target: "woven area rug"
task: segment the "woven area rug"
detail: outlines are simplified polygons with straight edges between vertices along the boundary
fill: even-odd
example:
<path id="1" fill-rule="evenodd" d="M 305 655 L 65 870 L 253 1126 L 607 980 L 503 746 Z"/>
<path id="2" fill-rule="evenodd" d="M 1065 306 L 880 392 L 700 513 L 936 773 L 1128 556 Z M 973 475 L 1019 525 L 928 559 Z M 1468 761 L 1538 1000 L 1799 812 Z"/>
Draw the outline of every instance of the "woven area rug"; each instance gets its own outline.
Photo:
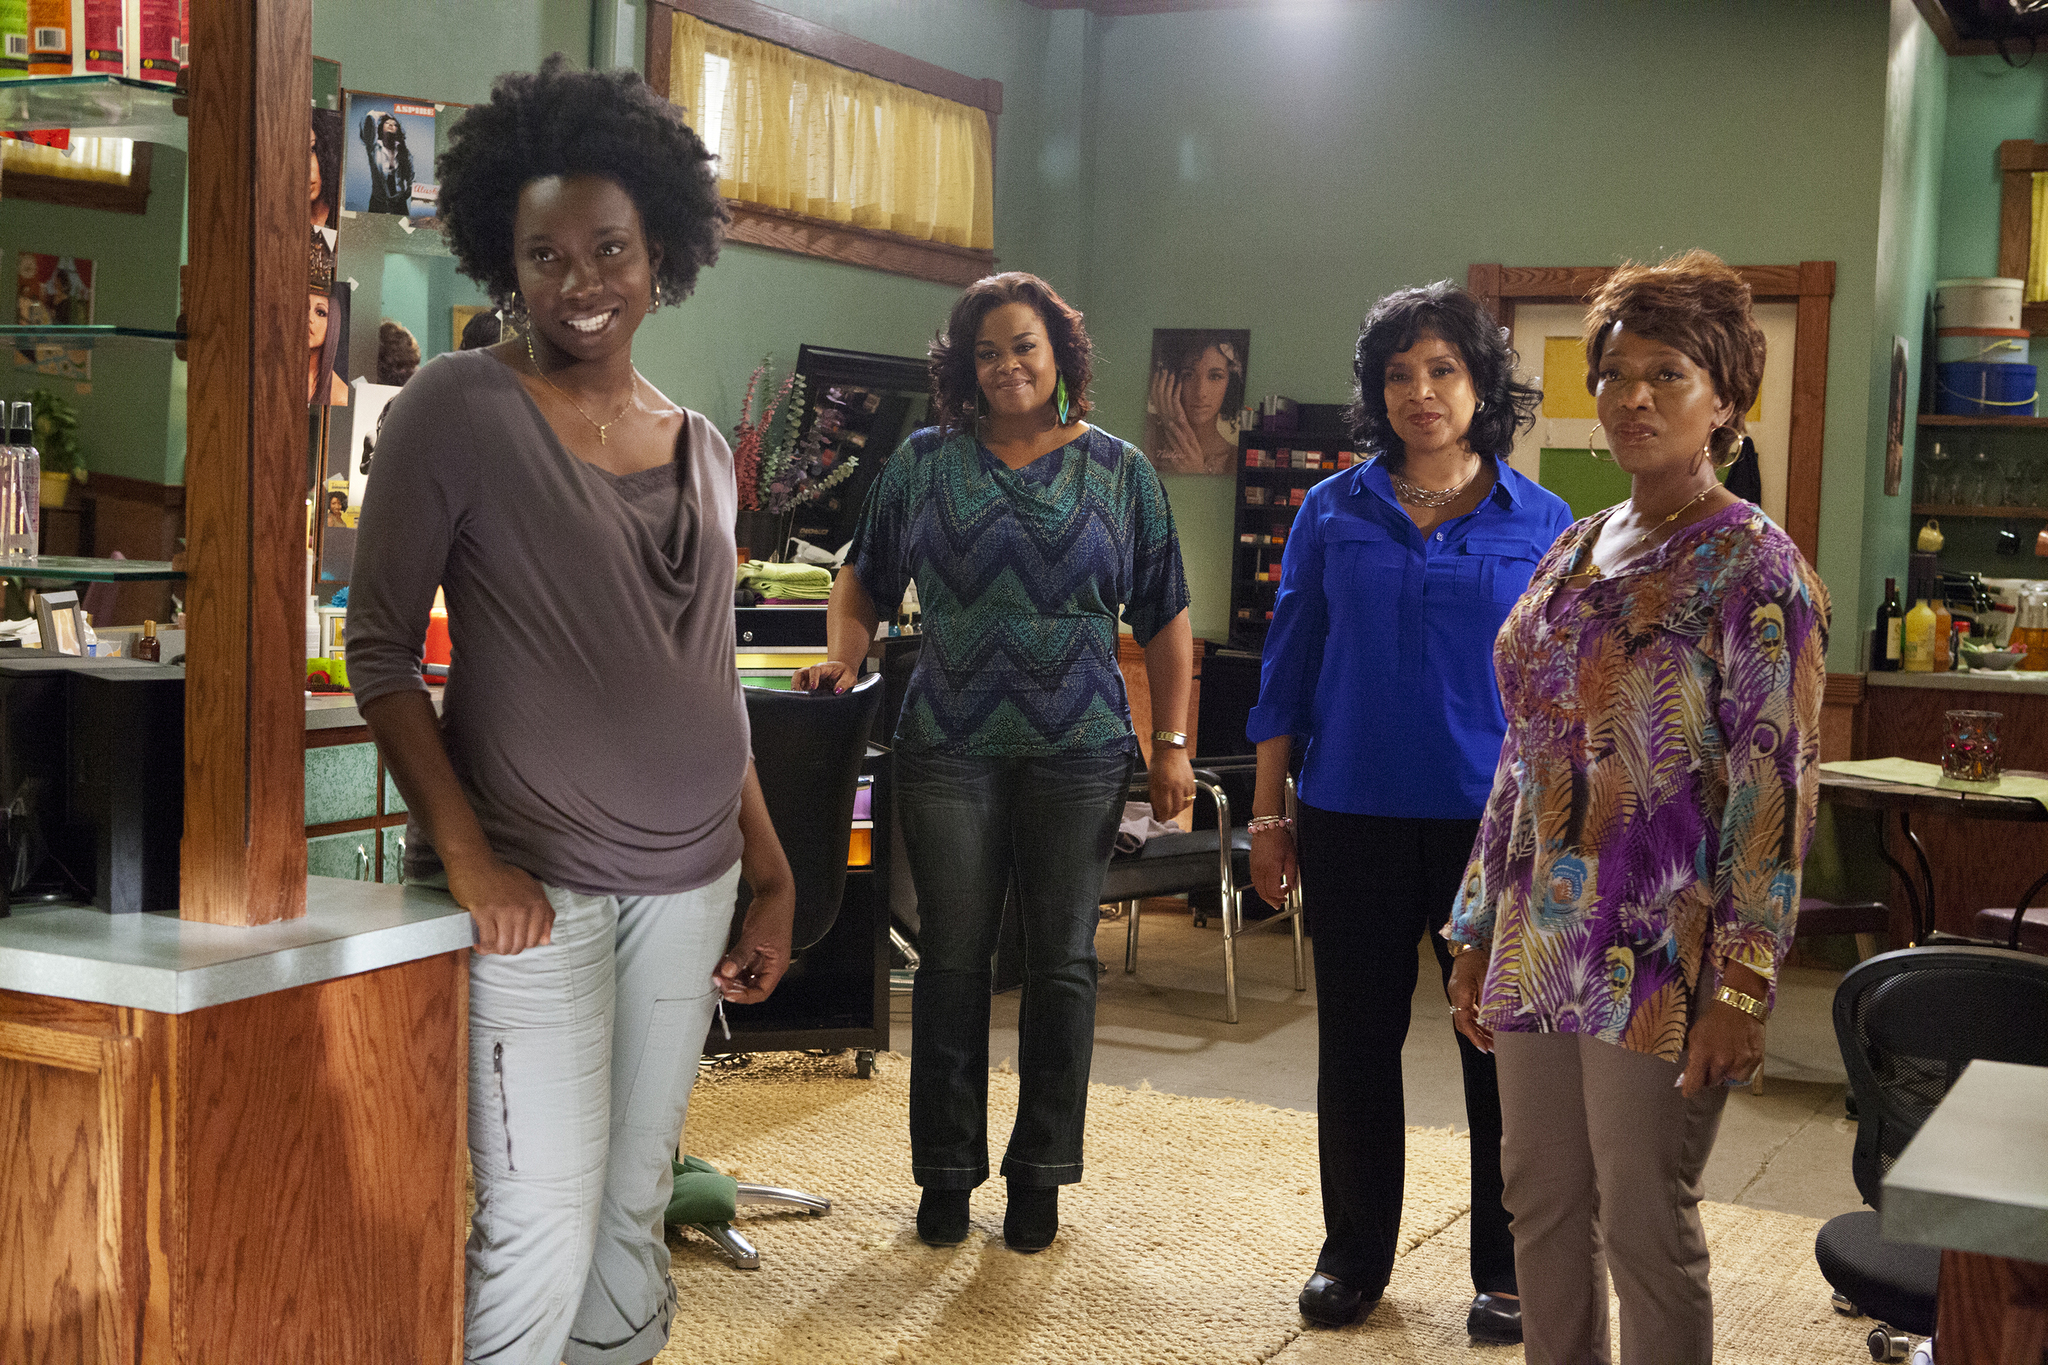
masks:
<path id="1" fill-rule="evenodd" d="M 1365 1322 L 1340 1332 L 1305 1331 L 1293 1299 L 1314 1261 L 1321 1235 L 1314 1115 L 1231 1101 L 1091 1086 L 1086 1181 L 1062 1192 L 1060 1240 L 1039 1255 L 1016 1255 L 1001 1244 L 1003 1188 L 999 1177 L 976 1192 L 970 1238 L 960 1247 L 933 1250 L 916 1241 L 907 1131 L 908 1058 L 883 1053 L 869 1081 L 854 1079 L 849 1058 L 812 1059 L 783 1054 L 700 1077 L 691 1105 L 686 1148 L 746 1181 L 792 1186 L 833 1199 L 825 1218 L 757 1206 L 741 1209 L 739 1228 L 761 1251 L 760 1271 L 736 1271 L 696 1234 L 670 1231 L 680 1306 L 676 1336 L 660 1365 L 715 1360 L 728 1365 L 1054 1365 L 1089 1362 L 1231 1365 L 1246 1363 L 1521 1361 L 1521 1349 L 1472 1347 L 1461 1328 L 1468 1299 L 1466 1138 L 1451 1132 L 1411 1129 L 1400 1259 L 1387 1298 Z M 1867 1327 L 1835 1317 L 1812 1257 L 1813 1219 L 1716 1204 L 1706 1214 L 1715 1255 L 1718 1361 L 1750 1365 L 1855 1359 Z M 1016 1104 L 1016 1076 L 998 1070 L 990 1082 L 991 1150 L 999 1156 Z"/>

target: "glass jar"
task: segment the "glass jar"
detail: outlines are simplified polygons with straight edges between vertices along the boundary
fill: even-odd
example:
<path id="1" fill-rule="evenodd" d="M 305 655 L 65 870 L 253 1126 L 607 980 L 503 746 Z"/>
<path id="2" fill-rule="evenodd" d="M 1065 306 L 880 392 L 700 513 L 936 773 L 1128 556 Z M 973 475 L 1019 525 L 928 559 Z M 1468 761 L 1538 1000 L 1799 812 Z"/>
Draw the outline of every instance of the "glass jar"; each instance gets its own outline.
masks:
<path id="1" fill-rule="evenodd" d="M 2008 649 L 2024 649 L 2027 656 L 2016 664 L 2018 668 L 2029 670 L 2048 670 L 2048 582 L 2034 582 L 2023 585 L 2019 590 L 2015 622 L 2007 643 Z"/>
<path id="2" fill-rule="evenodd" d="M 1942 752 L 1943 775 L 1957 780 L 1983 782 L 1995 780 L 2001 773 L 1998 728 L 2003 713 L 1971 710 L 1951 710 L 1946 713 L 1947 729 Z"/>

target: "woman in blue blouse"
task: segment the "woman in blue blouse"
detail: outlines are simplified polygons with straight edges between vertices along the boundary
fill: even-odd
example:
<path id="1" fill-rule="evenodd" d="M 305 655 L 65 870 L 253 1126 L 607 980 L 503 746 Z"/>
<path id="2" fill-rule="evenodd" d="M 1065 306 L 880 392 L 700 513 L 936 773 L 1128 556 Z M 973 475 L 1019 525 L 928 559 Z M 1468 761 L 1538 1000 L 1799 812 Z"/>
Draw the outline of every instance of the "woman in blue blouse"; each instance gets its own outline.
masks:
<path id="1" fill-rule="evenodd" d="M 1532 422 L 1538 393 L 1513 377 L 1514 354 L 1491 316 L 1467 293 L 1443 282 L 1382 298 L 1364 321 L 1355 351 L 1354 434 L 1375 459 L 1318 483 L 1305 497 L 1289 537 L 1249 735 L 1258 748 L 1251 870 L 1259 893 L 1276 906 L 1299 876 L 1314 947 L 1319 1019 L 1319 1145 L 1326 1238 L 1299 1305 L 1315 1325 L 1342 1326 L 1378 1300 L 1391 1274 L 1401 1209 L 1405 1156 L 1401 1058 L 1425 935 L 1447 980 L 1452 958 L 1436 931 L 1447 922 L 1506 731 L 1492 666 L 1493 639 L 1543 553 L 1573 519 L 1565 503 L 1505 463 L 1517 429 Z M 1500 1112 L 1492 1058 L 1459 1037 L 1472 1155 L 1472 1336 L 1509 1342 L 1521 1337 L 1513 1245 L 1501 1199 Z M 1284 785 L 1295 735 L 1307 739 L 1299 790 L 1299 842 L 1282 818 Z"/>
<path id="2" fill-rule="evenodd" d="M 964 292 L 930 351 L 937 427 L 916 432 L 891 457 L 865 502 L 848 569 L 837 576 L 828 610 L 828 661 L 795 674 L 795 687 L 849 686 L 882 617 L 915 581 L 923 616 L 923 643 L 895 734 L 896 801 L 919 903 L 921 963 L 915 979 L 910 1115 L 913 1176 L 922 1189 L 918 1236 L 936 1246 L 966 1239 L 970 1191 L 988 1177 L 986 1104 L 992 955 L 1007 890 L 1015 881 L 1026 948 L 1019 1028 L 1020 1107 L 1001 1168 L 1009 1187 L 1003 1239 L 1015 1251 L 1043 1250 L 1058 1233 L 1057 1187 L 1079 1181 L 1097 978 L 1094 940 L 1100 891 L 1137 749 L 1116 654 L 1120 611 L 1145 649 L 1155 723 L 1149 788 L 1156 816 L 1171 819 L 1193 794 L 1184 731 L 1193 665 L 1188 600 L 1170 509 L 1151 467 L 1134 447 L 1084 422 L 1092 351 L 1079 314 L 1038 278 L 1015 271 L 982 279 Z"/>

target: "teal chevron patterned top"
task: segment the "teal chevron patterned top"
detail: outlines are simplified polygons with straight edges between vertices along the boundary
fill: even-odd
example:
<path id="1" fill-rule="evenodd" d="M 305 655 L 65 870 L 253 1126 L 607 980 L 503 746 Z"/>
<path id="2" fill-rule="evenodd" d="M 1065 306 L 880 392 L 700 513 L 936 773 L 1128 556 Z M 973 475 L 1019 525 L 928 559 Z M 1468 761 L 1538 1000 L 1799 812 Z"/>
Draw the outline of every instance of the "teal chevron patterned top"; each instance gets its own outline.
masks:
<path id="1" fill-rule="evenodd" d="M 1091 426 L 1082 437 L 1014 471 L 967 433 L 920 429 L 893 454 L 866 499 L 849 563 L 878 610 L 892 616 L 909 582 L 917 584 L 924 638 L 895 735 L 899 749 L 985 757 L 1136 751 L 1116 650 L 1120 608 L 1143 645 L 1185 608 L 1189 599 L 1170 508 L 1153 469 L 1135 447 Z"/>

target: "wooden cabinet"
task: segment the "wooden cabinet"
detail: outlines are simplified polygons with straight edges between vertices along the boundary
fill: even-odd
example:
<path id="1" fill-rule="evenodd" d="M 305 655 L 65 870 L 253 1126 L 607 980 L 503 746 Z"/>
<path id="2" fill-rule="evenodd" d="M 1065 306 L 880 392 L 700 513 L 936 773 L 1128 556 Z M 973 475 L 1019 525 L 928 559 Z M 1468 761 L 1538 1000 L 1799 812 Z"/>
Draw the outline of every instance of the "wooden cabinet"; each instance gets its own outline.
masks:
<path id="1" fill-rule="evenodd" d="M 456 1362 L 460 1359 L 466 1164 L 467 954 L 458 952 L 176 1015 L 0 991 L 0 1276 L 0 1359 L 9 1362 L 156 1362 L 205 1365 L 290 1361 Z"/>

